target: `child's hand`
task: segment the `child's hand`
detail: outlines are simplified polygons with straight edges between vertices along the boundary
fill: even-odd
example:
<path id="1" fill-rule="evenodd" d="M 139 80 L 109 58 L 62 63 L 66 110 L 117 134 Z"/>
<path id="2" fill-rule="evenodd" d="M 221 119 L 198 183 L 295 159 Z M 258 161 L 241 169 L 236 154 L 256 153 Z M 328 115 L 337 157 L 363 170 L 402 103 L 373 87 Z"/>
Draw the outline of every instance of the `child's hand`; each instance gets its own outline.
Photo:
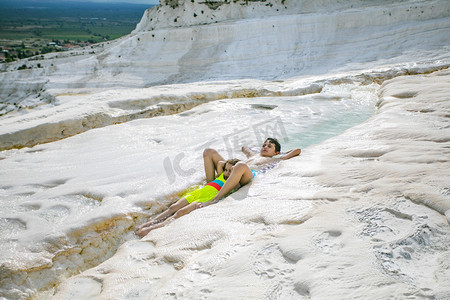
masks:
<path id="1" fill-rule="evenodd" d="M 242 145 L 241 151 L 248 157 L 246 158 L 250 158 L 252 156 L 256 155 L 256 152 L 253 152 L 250 148 L 243 146 Z"/>

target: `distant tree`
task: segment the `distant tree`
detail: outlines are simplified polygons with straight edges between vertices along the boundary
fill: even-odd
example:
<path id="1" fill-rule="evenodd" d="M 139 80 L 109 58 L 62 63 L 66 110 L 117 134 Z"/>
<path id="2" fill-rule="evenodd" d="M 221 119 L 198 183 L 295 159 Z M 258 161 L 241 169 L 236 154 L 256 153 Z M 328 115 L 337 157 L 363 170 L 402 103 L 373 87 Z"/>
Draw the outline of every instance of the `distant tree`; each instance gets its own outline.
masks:
<path id="1" fill-rule="evenodd" d="M 45 46 L 41 48 L 41 53 L 44 54 L 49 53 L 54 51 L 56 49 L 53 47 Z"/>

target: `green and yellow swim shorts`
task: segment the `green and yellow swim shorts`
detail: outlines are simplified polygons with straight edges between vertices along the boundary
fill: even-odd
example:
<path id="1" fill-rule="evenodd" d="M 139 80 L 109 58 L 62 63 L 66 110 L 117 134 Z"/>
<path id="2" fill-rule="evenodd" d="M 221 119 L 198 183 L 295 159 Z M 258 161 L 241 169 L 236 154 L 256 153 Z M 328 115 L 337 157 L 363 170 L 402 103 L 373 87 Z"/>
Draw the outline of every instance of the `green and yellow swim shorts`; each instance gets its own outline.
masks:
<path id="1" fill-rule="evenodd" d="M 203 202 L 207 202 L 213 199 L 218 193 L 224 184 L 225 183 L 224 174 L 223 172 L 222 174 L 218 176 L 215 180 L 210 182 L 206 185 L 204 187 L 200 188 L 188 193 L 183 196 L 189 203 L 197 202 L 201 203 Z"/>

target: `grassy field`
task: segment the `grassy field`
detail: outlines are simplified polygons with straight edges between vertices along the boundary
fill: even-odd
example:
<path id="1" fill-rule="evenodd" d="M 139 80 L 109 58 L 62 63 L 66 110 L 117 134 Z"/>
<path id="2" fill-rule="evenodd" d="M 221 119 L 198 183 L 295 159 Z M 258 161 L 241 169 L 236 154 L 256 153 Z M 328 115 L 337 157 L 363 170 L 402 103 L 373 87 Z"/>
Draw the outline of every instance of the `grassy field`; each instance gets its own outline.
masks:
<path id="1" fill-rule="evenodd" d="M 63 51 L 64 44 L 83 45 L 115 39 L 131 32 L 142 17 L 144 11 L 153 5 L 114 3 L 73 2 L 57 1 L 38 1 L 26 0 L 22 1 L 0 0 L 0 46 L 4 60 L 10 61 L 34 55 L 55 51 Z"/>

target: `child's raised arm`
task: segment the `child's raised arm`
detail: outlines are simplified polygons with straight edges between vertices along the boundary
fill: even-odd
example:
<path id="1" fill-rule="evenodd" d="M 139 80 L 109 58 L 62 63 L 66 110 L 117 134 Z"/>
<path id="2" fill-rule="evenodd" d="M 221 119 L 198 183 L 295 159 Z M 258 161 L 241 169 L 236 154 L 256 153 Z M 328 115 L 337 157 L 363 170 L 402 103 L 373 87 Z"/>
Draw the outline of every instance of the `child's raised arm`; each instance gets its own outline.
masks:
<path id="1" fill-rule="evenodd" d="M 223 173 L 225 168 L 225 163 L 227 162 L 223 161 L 218 161 L 218 163 L 216 169 L 217 175 L 215 176 L 218 176 Z"/>
<path id="2" fill-rule="evenodd" d="M 299 148 L 295 148 L 297 149 L 293 149 L 289 151 L 282 156 L 281 155 L 280 159 L 285 160 L 289 159 L 296 156 L 300 155 L 301 151 L 301 149 Z"/>
<path id="3" fill-rule="evenodd" d="M 252 151 L 250 148 L 243 146 L 241 150 L 242 150 L 242 151 L 247 157 L 248 158 L 249 158 L 257 154 L 257 152 Z"/>

